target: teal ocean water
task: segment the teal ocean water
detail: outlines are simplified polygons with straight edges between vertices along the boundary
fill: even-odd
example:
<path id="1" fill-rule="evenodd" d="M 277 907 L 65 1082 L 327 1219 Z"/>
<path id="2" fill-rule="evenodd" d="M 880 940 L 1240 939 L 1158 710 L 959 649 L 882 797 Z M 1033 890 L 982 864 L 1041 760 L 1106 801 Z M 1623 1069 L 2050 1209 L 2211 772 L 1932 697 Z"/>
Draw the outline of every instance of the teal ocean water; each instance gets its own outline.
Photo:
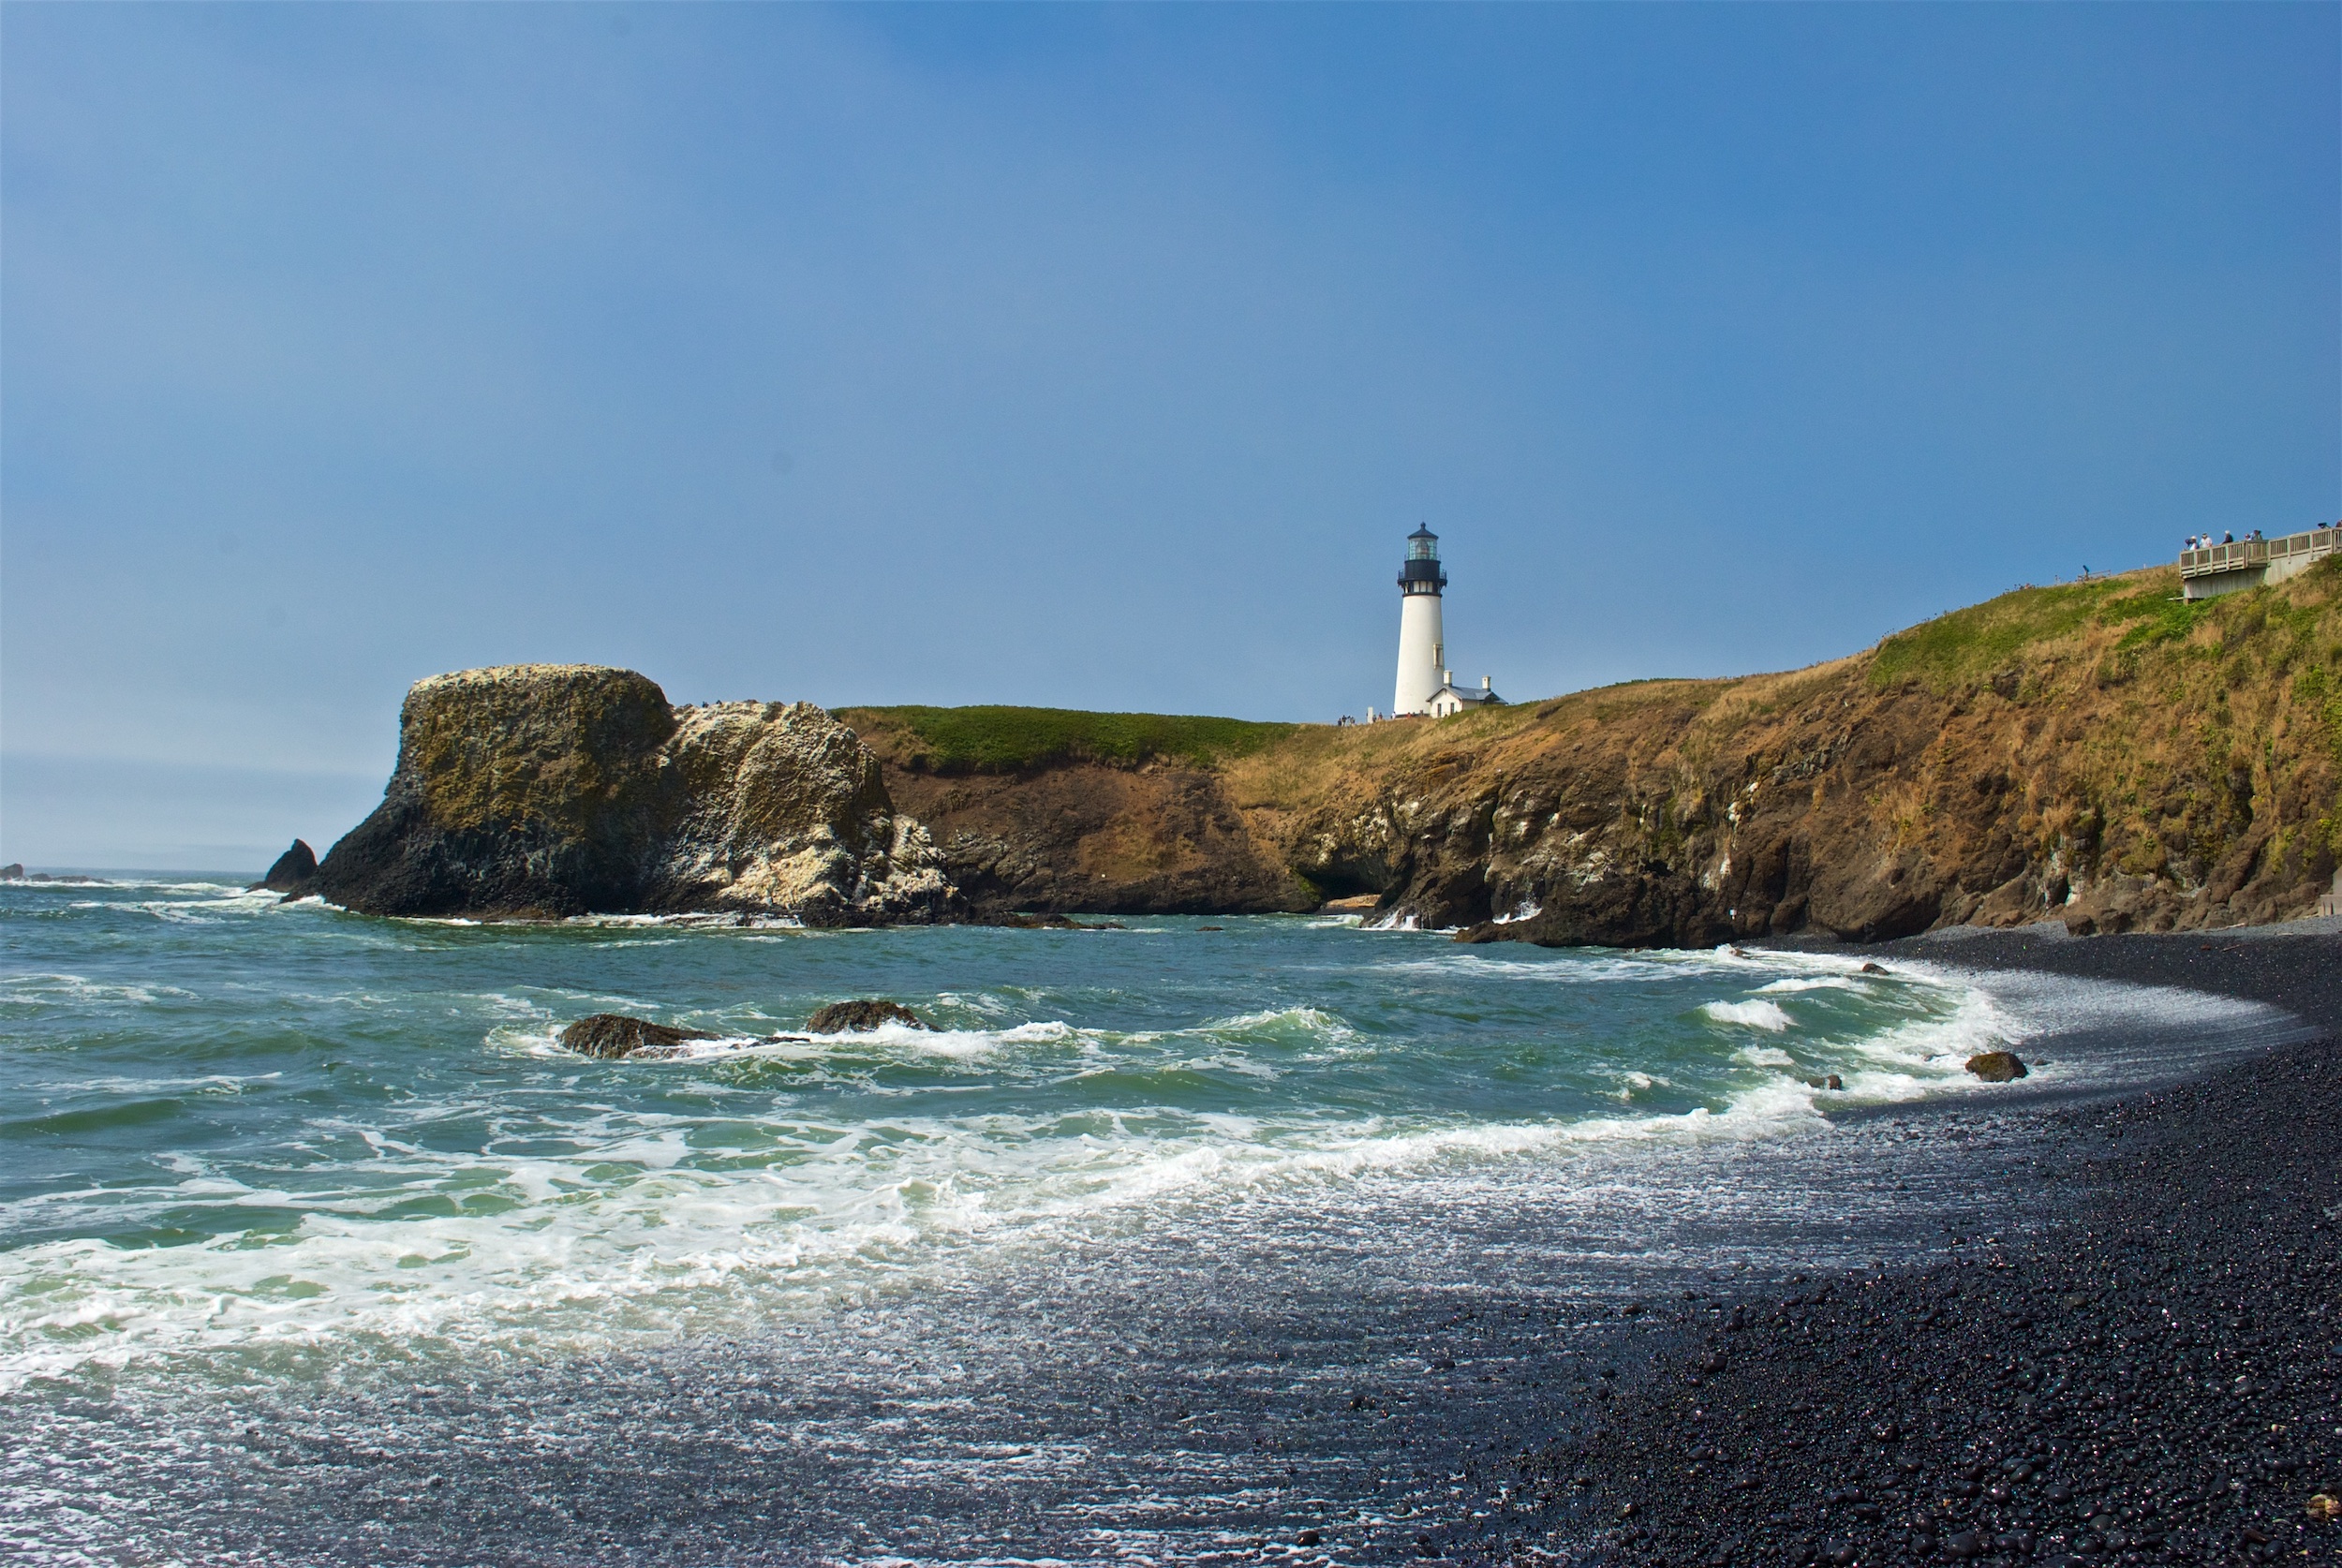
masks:
<path id="1" fill-rule="evenodd" d="M 761 1530 L 780 1560 L 973 1560 L 1012 1547 L 1128 1556 L 1120 1487 L 1173 1499 L 1148 1516 L 1156 1558 L 1197 1557 L 1236 1520 L 1337 1514 L 1323 1472 L 1229 1488 L 1237 1428 L 1098 1448 L 1095 1432 L 1040 1514 L 968 1502 L 960 1528 L 936 1524 L 926 1463 L 972 1464 L 954 1496 L 985 1496 L 984 1465 L 1025 1464 L 1112 1403 L 1100 1388 L 1150 1353 L 1190 1369 L 1244 1334 L 1294 1334 L 1354 1311 L 1384 1377 L 1399 1377 L 1408 1324 L 1475 1290 L 1551 1306 L 1555 1322 L 1655 1278 L 1891 1250 L 1962 1178 L 1897 1150 L 1923 1142 L 1904 1114 L 1993 1093 L 1961 1070 L 1972 1052 L 2129 1020 L 2128 1047 L 2054 1049 L 2029 1093 L 2141 1072 L 2141 1028 L 2228 1027 L 2241 1050 L 2250 1011 L 2176 994 L 1985 984 L 1948 967 L 1780 953 L 1607 954 L 1476 947 L 1329 918 L 1143 919 L 1099 932 L 950 928 L 825 932 L 616 919 L 533 927 L 368 919 L 202 880 L 0 887 L 0 1387 L 17 1440 L 7 1488 L 18 1534 L 54 1561 L 385 1560 L 377 1548 L 250 1539 L 250 1446 L 222 1448 L 264 1408 L 274 1429 L 428 1456 L 555 1408 L 577 1429 L 673 1396 L 674 1368 L 766 1367 L 765 1383 L 837 1407 L 759 1417 L 803 1459 L 806 1420 L 864 1457 L 854 1484 L 798 1473 L 799 1508 L 713 1537 L 737 1561 Z M 591 1011 L 630 1012 L 721 1035 L 672 1060 L 602 1063 L 561 1051 L 558 1028 Z M 825 1001 L 873 995 L 904 1001 L 939 1027 L 767 1044 Z M 567 1538 L 540 1521 L 544 1561 L 696 1560 L 680 1526 Z M 1259 1422 L 1283 1395 L 1359 1376 L 1344 1360 L 1260 1349 Z M 527 1559 L 462 1534 L 401 1560 Z M 864 1396 L 917 1389 L 930 1414 L 897 1430 Z M 379 1401 L 462 1386 L 466 1403 L 387 1413 Z M 177 1500 L 121 1516 L 89 1501 L 127 1491 Z M 1290 1451 L 1355 1461 L 1356 1441 L 1295 1439 Z M 1357 1525 L 1358 1561 L 1403 1538 Z M 468 1484 L 446 1457 L 415 1487 Z M 1828 1224 L 1813 1225 L 1811 1193 L 1836 1179 Z M 882 1470 L 914 1501 L 872 1501 Z M 1379 1492 L 1357 1520 L 1403 1518 Z M 783 1460 L 734 1431 L 725 1451 Z"/>

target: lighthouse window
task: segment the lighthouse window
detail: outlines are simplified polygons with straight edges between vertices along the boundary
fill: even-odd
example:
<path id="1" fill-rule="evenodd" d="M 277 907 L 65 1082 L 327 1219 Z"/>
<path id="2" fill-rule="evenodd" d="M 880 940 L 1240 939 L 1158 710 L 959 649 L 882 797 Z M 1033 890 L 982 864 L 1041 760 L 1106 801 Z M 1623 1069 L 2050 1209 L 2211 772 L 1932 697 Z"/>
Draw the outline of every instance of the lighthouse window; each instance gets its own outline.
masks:
<path id="1" fill-rule="evenodd" d="M 1437 560 L 1436 538 L 1428 536 L 1412 539 L 1410 542 L 1409 560 Z"/>

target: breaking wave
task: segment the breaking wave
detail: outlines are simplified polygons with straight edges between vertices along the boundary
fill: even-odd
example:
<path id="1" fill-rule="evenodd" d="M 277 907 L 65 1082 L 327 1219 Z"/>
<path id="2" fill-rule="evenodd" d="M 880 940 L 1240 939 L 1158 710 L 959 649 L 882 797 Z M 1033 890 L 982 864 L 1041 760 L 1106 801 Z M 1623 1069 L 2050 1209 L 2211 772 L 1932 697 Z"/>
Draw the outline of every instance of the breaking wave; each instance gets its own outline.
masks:
<path id="1" fill-rule="evenodd" d="M 2186 995 L 1976 978 L 1918 963 L 1877 977 L 1828 954 L 1497 951 L 1305 919 L 1229 921 L 1248 940 L 1184 941 L 1193 923 L 1154 921 L 1149 943 L 1043 940 L 995 929 L 806 933 L 633 920 L 504 927 L 366 921 L 199 885 L 96 889 L 12 933 L 0 991 L 16 1046 L 0 1060 L 10 1111 L 0 1131 L 11 1171 L 0 1263 L 0 1384 L 145 1364 L 231 1379 L 311 1359 L 563 1354 L 753 1328 L 903 1287 L 1015 1243 L 1147 1230 L 1185 1209 L 1270 1192 L 1340 1221 L 1352 1185 L 1369 1176 L 1566 1162 L 1587 1149 L 1663 1161 L 1692 1146 L 1825 1134 L 1839 1109 L 1987 1092 L 1961 1065 L 1978 1048 L 2033 1042 L 2088 1019 L 2232 1021 L 2235 1006 Z M 588 1060 L 557 1045 L 564 1022 L 604 1010 L 655 1017 L 711 1033 L 660 1060 Z M 896 997 L 935 1026 L 810 1037 L 801 1026 L 818 1004 L 867 994 Z M 2060 1045 L 2028 1084 L 2037 1090 L 2142 1069 L 2135 1060 Z"/>

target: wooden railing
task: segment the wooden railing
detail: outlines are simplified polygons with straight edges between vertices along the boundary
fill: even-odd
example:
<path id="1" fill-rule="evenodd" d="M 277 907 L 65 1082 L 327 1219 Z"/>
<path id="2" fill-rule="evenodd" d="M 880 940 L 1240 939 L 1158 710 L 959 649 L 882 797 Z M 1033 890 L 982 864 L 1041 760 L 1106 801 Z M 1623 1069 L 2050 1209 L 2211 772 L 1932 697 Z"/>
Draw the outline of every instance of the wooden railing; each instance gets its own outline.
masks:
<path id="1" fill-rule="evenodd" d="M 2342 527 L 2324 527 L 2275 539 L 2243 540 L 2182 552 L 2179 562 L 2182 577 L 2196 577 L 2267 564 L 2298 555 L 2314 557 L 2335 552 L 2337 539 L 2342 539 Z"/>

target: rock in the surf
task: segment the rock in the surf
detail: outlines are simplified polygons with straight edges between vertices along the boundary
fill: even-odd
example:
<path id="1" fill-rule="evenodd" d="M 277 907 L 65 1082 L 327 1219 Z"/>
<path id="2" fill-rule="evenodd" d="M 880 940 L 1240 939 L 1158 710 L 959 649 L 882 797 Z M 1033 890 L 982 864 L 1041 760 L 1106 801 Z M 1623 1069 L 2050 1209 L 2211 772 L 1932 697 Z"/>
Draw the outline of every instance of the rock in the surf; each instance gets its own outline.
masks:
<path id="1" fill-rule="evenodd" d="M 281 893 L 292 893 L 302 888 L 317 875 L 318 862 L 313 849 L 303 839 L 296 838 L 289 849 L 271 865 L 261 880 L 250 886 L 247 891 L 270 891 Z"/>
<path id="2" fill-rule="evenodd" d="M 933 1028 L 918 1018 L 911 1009 L 888 999 L 855 999 L 824 1005 L 813 1013 L 806 1026 L 808 1032 L 819 1034 L 871 1030 L 890 1023 L 925 1029 Z"/>
<path id="3" fill-rule="evenodd" d="M 657 684 L 631 671 L 576 665 L 515 665 L 432 677 L 412 687 L 402 708 L 400 755 L 381 806 L 328 853 L 309 889 L 359 912 L 430 916 L 719 911 L 792 917 L 814 926 L 932 921 L 952 912 L 956 896 L 924 827 L 894 810 L 876 759 L 851 730 L 813 704 L 741 702 L 674 708 Z"/>
<path id="4" fill-rule="evenodd" d="M 597 1013 L 576 1020 L 562 1030 L 558 1040 L 564 1047 L 586 1056 L 606 1058 L 654 1058 L 674 1056 L 686 1042 L 717 1038 L 706 1031 L 673 1027 L 616 1013 Z"/>
<path id="5" fill-rule="evenodd" d="M 25 871 L 22 863 L 14 863 L 0 868 L 0 880 L 21 880 L 25 879 Z"/>
<path id="6" fill-rule="evenodd" d="M 2025 1077 L 2028 1071 L 2024 1063 L 2014 1052 L 1996 1050 L 1971 1057 L 1964 1064 L 1966 1070 L 1987 1083 L 2005 1083 Z"/>

